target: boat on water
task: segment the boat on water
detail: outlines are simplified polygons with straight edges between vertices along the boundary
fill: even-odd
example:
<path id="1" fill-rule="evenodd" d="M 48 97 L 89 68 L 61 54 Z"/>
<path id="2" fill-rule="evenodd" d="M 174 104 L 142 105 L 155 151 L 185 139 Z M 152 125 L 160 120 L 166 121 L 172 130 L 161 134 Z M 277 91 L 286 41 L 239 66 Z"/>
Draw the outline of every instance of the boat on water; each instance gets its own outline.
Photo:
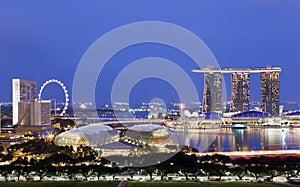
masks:
<path id="1" fill-rule="evenodd" d="M 247 128 L 247 124 L 245 123 L 239 123 L 241 122 L 237 123 L 233 122 L 232 124 L 232 128 L 235 129 L 243 129 Z"/>

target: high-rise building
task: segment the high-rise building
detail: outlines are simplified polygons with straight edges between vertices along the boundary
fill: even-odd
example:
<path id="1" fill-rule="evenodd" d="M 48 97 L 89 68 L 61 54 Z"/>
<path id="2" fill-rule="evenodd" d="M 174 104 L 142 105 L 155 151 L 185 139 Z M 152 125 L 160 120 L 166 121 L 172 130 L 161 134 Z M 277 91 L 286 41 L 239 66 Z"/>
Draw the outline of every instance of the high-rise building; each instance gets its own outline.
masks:
<path id="1" fill-rule="evenodd" d="M 26 116 L 26 114 L 28 114 L 27 110 L 31 110 L 29 108 L 30 102 L 34 101 L 36 97 L 36 82 L 34 81 L 18 79 L 13 79 L 12 82 L 12 90 L 13 110 L 13 125 L 18 124 L 20 119 L 23 120 Z M 20 111 L 21 108 L 24 111 Z"/>
<path id="2" fill-rule="evenodd" d="M 279 106 L 280 94 L 280 71 L 276 71 L 272 72 L 265 72 L 261 73 L 261 90 L 262 102 L 261 100 L 262 108 L 263 112 L 266 112 L 273 116 L 278 116 L 279 114 L 280 104 Z"/>
<path id="3" fill-rule="evenodd" d="M 250 107 L 250 73 L 232 73 L 232 96 L 231 111 L 234 112 L 242 112 L 249 111 Z"/>
<path id="4" fill-rule="evenodd" d="M 223 81 L 222 73 L 217 72 L 215 73 L 205 73 L 204 78 L 204 88 L 203 107 L 203 112 L 222 112 L 222 79 Z"/>
<path id="5" fill-rule="evenodd" d="M 34 125 L 50 125 L 51 123 L 51 100 L 35 100 L 34 102 L 33 111 L 33 115 L 31 124 Z"/>
<path id="6" fill-rule="evenodd" d="M 22 101 L 24 102 L 18 102 L 18 112 L 17 112 L 18 119 L 17 123 L 13 123 L 15 124 L 18 124 L 22 126 L 27 126 L 32 124 L 33 115 L 33 102 L 26 102 Z M 13 116 L 14 116 L 17 114 L 14 112 L 13 111 Z"/>
<path id="7" fill-rule="evenodd" d="M 18 124 L 22 126 L 42 125 L 50 125 L 51 123 L 51 100 L 36 100 L 32 102 L 19 102 L 18 105 L 18 111 L 19 119 Z"/>

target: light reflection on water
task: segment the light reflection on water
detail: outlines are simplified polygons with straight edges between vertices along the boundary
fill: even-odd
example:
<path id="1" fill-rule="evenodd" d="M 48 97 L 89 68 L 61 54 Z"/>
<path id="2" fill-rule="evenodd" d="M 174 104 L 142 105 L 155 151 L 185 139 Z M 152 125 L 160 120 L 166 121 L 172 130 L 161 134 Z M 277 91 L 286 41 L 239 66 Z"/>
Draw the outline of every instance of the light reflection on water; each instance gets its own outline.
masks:
<path id="1" fill-rule="evenodd" d="M 216 151 L 220 152 L 239 151 L 266 150 L 291 150 L 300 149 L 300 128 L 257 128 L 239 129 L 223 128 L 221 129 L 192 130 L 184 131 L 177 131 L 176 135 L 179 144 L 183 144 L 188 145 L 197 149 L 202 152 L 209 151 L 211 152 Z"/>

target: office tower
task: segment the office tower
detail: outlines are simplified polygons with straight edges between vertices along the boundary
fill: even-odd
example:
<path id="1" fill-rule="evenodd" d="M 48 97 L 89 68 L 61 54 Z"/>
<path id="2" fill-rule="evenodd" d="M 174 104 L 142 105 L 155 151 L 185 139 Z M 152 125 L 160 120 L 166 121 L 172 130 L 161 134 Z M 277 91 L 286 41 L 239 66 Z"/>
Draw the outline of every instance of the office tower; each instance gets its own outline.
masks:
<path id="1" fill-rule="evenodd" d="M 234 112 L 242 112 L 249 111 L 250 107 L 250 73 L 246 73 L 242 72 L 244 73 L 232 73 L 232 96 L 231 111 Z"/>
<path id="2" fill-rule="evenodd" d="M 18 102 L 17 106 L 18 106 L 17 114 L 16 115 L 14 111 L 13 113 L 13 116 L 17 115 L 18 117 L 17 123 L 13 123 L 23 126 L 27 126 L 32 124 L 32 120 L 33 116 L 32 117 L 33 111 L 33 102 L 26 102 L 22 101 L 24 102 Z M 14 110 L 14 108 L 12 109 Z"/>
<path id="3" fill-rule="evenodd" d="M 203 112 L 222 112 L 222 73 L 217 72 L 211 73 L 207 72 L 209 73 L 205 73 L 204 78 L 204 88 L 203 107 Z"/>
<path id="4" fill-rule="evenodd" d="M 50 125 L 51 123 L 51 100 L 37 100 L 30 102 L 19 102 L 18 105 L 18 110 L 19 120 L 18 124 L 22 126 L 41 125 Z"/>
<path id="5" fill-rule="evenodd" d="M 261 90 L 262 102 L 261 100 L 262 108 L 263 112 L 266 112 L 273 116 L 278 116 L 279 114 L 279 108 L 280 90 L 280 71 L 275 71 L 265 72 L 261 73 Z"/>
<path id="6" fill-rule="evenodd" d="M 13 125 L 19 124 L 20 120 L 24 120 L 28 122 L 28 115 L 32 112 L 28 111 L 31 110 L 31 105 L 30 103 L 34 101 L 36 97 L 36 85 L 35 81 L 26 80 L 18 79 L 13 79 L 12 82 L 12 90 L 13 110 Z"/>
<path id="7" fill-rule="evenodd" d="M 51 100 L 36 100 L 34 101 L 33 110 L 33 116 L 31 122 L 32 125 L 50 125 L 51 123 Z"/>

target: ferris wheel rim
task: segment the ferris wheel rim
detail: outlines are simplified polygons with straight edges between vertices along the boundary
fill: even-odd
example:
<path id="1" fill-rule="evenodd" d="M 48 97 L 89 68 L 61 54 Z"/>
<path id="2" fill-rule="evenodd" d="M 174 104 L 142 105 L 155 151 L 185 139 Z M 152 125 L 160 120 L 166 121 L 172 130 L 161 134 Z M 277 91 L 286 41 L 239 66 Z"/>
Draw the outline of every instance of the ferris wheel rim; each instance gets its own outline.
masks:
<path id="1" fill-rule="evenodd" d="M 43 98 L 41 97 L 44 89 L 47 85 L 51 83 L 55 83 L 59 85 L 63 90 L 64 92 L 65 100 L 64 107 L 62 111 L 59 115 L 59 116 L 63 116 L 66 112 L 68 108 L 69 104 L 69 96 L 67 88 L 62 81 L 61 81 L 57 79 L 50 79 L 46 81 L 42 84 L 42 85 L 39 91 L 38 98 L 40 100 Z"/>

